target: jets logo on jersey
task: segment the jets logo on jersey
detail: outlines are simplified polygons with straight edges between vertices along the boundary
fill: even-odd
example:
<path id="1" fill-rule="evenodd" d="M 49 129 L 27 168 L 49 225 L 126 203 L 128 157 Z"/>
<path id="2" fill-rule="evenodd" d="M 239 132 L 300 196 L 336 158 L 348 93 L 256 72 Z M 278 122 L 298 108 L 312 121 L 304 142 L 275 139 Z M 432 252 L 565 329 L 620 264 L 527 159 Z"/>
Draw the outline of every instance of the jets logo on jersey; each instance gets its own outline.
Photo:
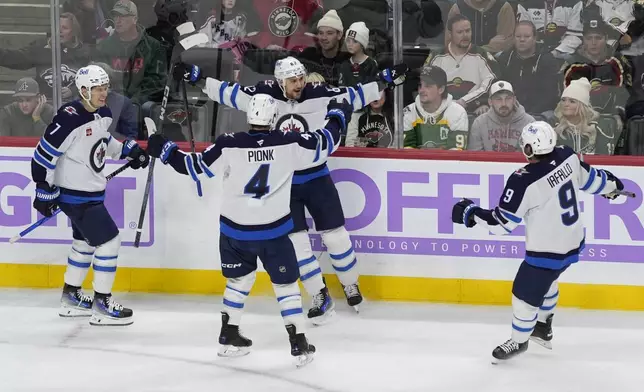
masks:
<path id="1" fill-rule="evenodd" d="M 89 163 L 93 170 L 98 173 L 102 172 L 105 166 L 105 159 L 107 151 L 108 142 L 108 138 L 102 138 L 96 142 L 93 146 L 90 151 Z"/>
<path id="2" fill-rule="evenodd" d="M 525 168 L 521 168 L 517 170 L 513 173 L 516 174 L 518 176 L 522 176 L 523 174 L 527 174 L 528 172 Z"/>
<path id="3" fill-rule="evenodd" d="M 278 37 L 288 37 L 295 33 L 299 26 L 299 17 L 297 13 L 293 8 L 285 6 L 281 6 L 274 9 L 268 17 L 268 22 L 269 28 L 272 34 Z"/>
<path id="4" fill-rule="evenodd" d="M 64 109 L 64 113 L 65 112 L 70 115 L 78 115 L 78 114 L 76 110 L 73 106 L 68 106 Z"/>
<path id="5" fill-rule="evenodd" d="M 300 133 L 309 131 L 309 127 L 307 122 L 305 118 L 298 114 L 286 114 L 277 121 L 276 128 L 284 132 L 296 132 Z"/>
<path id="6" fill-rule="evenodd" d="M 86 136 L 91 136 L 92 134 L 92 130 L 91 128 L 87 128 L 85 132 Z"/>

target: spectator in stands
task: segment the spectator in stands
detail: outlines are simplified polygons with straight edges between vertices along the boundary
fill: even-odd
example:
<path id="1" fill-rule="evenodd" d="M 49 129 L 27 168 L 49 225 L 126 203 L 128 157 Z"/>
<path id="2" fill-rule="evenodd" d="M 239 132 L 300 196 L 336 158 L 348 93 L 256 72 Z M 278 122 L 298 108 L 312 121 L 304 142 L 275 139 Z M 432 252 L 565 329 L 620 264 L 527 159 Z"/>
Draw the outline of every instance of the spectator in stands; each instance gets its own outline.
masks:
<path id="1" fill-rule="evenodd" d="M 379 71 L 377 62 L 366 54 L 365 50 L 369 42 L 369 30 L 363 22 L 354 22 L 347 31 L 345 42 L 348 52 L 352 55 L 349 59 L 340 65 L 339 76 L 339 86 L 354 86 L 360 83 L 364 84 L 376 80 Z"/>
<path id="2" fill-rule="evenodd" d="M 366 107 L 364 111 L 354 113 L 348 126 L 345 145 L 348 147 L 378 147 L 385 148 L 394 146 L 394 128 L 392 99 L 390 93 L 382 91 L 380 100 L 371 103 Z"/>
<path id="3" fill-rule="evenodd" d="M 23 78 L 18 81 L 15 88 L 13 96 L 17 101 L 0 109 L 0 136 L 13 136 L 40 137 L 43 135 L 46 128 L 51 122 L 54 116 L 54 108 L 46 102 L 46 97 L 40 94 L 39 85 L 33 78 Z"/>
<path id="4" fill-rule="evenodd" d="M 571 55 L 577 49 L 581 43 L 582 27 L 581 14 L 584 4 L 582 0 L 567 0 L 563 1 L 551 0 L 529 0 L 521 2 L 517 5 L 517 20 L 522 21 L 530 21 L 535 25 L 539 36 L 538 37 L 546 51 L 552 51 L 554 56 L 561 58 L 567 55 Z"/>
<path id="5" fill-rule="evenodd" d="M 561 67 L 560 72 L 564 73 L 571 64 L 582 63 L 598 66 L 602 64 L 607 60 L 612 57 L 613 51 L 607 44 L 608 35 L 612 28 L 606 25 L 601 19 L 597 20 L 586 20 L 584 24 L 583 41 L 582 45 L 570 59 Z M 593 108 L 597 111 L 604 114 L 614 114 L 618 124 L 621 124 L 621 118 L 617 115 L 619 110 L 624 104 L 628 96 L 627 92 L 620 86 L 603 85 L 600 78 L 590 79 L 592 88 L 590 95 L 590 101 Z M 571 80 L 563 80 L 566 86 Z"/>
<path id="6" fill-rule="evenodd" d="M 259 34 L 250 40 L 259 48 L 292 50 L 301 51 L 308 47 L 315 46 L 315 38 L 316 22 L 323 16 L 323 5 L 321 0 L 253 0 L 253 4 L 263 25 Z"/>
<path id="7" fill-rule="evenodd" d="M 109 133 L 116 138 L 122 140 L 128 138 L 135 139 L 139 138 L 139 109 L 134 105 L 130 99 L 121 94 L 110 89 L 107 98 L 107 106 L 111 109 L 113 121 L 108 130 Z M 104 69 L 112 81 L 112 76 L 115 72 L 106 63 L 95 62 L 91 65 L 96 65 Z"/>
<path id="8" fill-rule="evenodd" d="M 209 16 L 205 22 L 201 27 L 201 32 L 205 33 L 209 38 L 209 42 L 203 46 L 217 49 L 223 44 L 252 35 L 257 34 L 261 28 L 260 23 L 251 4 L 244 0 L 219 0 L 213 8 L 209 12 Z"/>
<path id="9" fill-rule="evenodd" d="M 114 5 L 115 0 L 67 0 L 63 5 L 62 11 L 72 13 L 78 19 L 81 29 L 81 38 L 84 43 L 92 45 L 97 43 L 100 39 L 104 39 L 111 34 L 114 27 L 110 25 L 109 12 Z"/>
<path id="10" fill-rule="evenodd" d="M 64 101 L 71 100 L 75 94 L 75 78 L 77 70 L 88 63 L 90 56 L 89 48 L 83 45 L 80 36 L 80 26 L 75 16 L 70 13 L 62 13 L 60 19 L 61 65 L 62 97 Z M 52 50 L 50 38 L 43 37 L 20 49 L 0 49 L 0 65 L 8 68 L 24 70 L 36 68 L 36 79 L 39 85 L 39 90 L 47 97 L 51 99 L 53 95 L 52 87 L 53 83 L 53 78 L 51 52 Z"/>
<path id="11" fill-rule="evenodd" d="M 449 20 L 455 15 L 460 14 L 466 17 L 471 22 L 473 34 L 472 41 L 474 45 L 480 46 L 487 51 L 493 53 L 497 53 L 508 49 L 512 46 L 512 42 L 516 20 L 514 12 L 511 5 L 507 1 L 497 0 L 458 0 L 452 7 L 449 12 L 447 19 Z M 449 35 L 450 29 L 446 35 L 446 42 L 450 41 Z"/>
<path id="12" fill-rule="evenodd" d="M 526 19 L 517 23 L 514 39 L 514 48 L 501 54 L 498 59 L 501 70 L 501 79 L 507 81 L 513 86 L 516 98 L 523 106 L 528 113 L 539 114 L 550 121 L 554 116 L 554 108 L 559 100 L 559 87 L 557 75 L 559 69 L 558 62 L 546 48 L 536 42 L 536 32 L 535 25 Z"/>
<path id="13" fill-rule="evenodd" d="M 115 19 L 115 34 L 100 42 L 97 48 L 99 60 L 108 64 L 114 70 L 115 78 L 111 85 L 118 91 L 135 102 L 141 104 L 147 101 L 160 101 L 166 80 L 166 56 L 159 42 L 146 34 L 143 30 L 137 27 L 137 6 L 129 0 L 120 0 L 115 5 L 112 11 L 112 15 Z"/>
<path id="14" fill-rule="evenodd" d="M 432 148 L 464 150 L 467 145 L 469 123 L 467 114 L 464 108 L 452 100 L 452 96 L 448 93 L 447 84 L 447 75 L 444 70 L 437 66 L 424 66 L 421 71 L 420 84 L 415 102 L 407 106 L 403 111 L 404 133 L 404 147 L 428 149 Z"/>
<path id="15" fill-rule="evenodd" d="M 572 81 L 565 89 L 560 102 L 555 109 L 555 115 L 558 121 L 555 130 L 558 135 L 558 143 L 570 146 L 576 153 L 613 155 L 618 136 L 613 132 L 608 133 L 601 129 L 598 124 L 599 114 L 590 106 L 590 97 L 591 85 L 586 77 Z"/>
<path id="16" fill-rule="evenodd" d="M 471 39 L 472 31 L 470 21 L 463 15 L 457 14 L 448 20 L 447 27 L 450 41 L 442 52 L 430 54 L 425 62 L 426 65 L 433 65 L 441 68 L 447 73 L 448 81 L 448 91 L 454 99 L 470 113 L 474 112 L 478 115 L 485 113 L 488 109 L 486 102 L 489 88 L 498 73 L 498 64 L 493 56 L 482 48 L 472 44 Z"/>
<path id="17" fill-rule="evenodd" d="M 309 72 L 316 72 L 321 74 L 330 85 L 337 86 L 338 84 L 340 72 L 340 64 L 349 60 L 351 54 L 341 51 L 341 45 L 344 28 L 341 20 L 335 10 L 329 10 L 318 23 L 317 28 L 318 46 L 305 49 L 298 57 L 303 63 Z"/>
<path id="18" fill-rule="evenodd" d="M 526 113 L 524 108 L 517 102 L 512 85 L 506 81 L 498 81 L 491 86 L 489 101 L 491 108 L 488 112 L 476 118 L 471 128 L 468 146 L 468 150 L 481 151 L 513 152 L 520 151 L 519 142 L 522 130 L 527 124 L 536 121 L 533 117 Z"/>
<path id="19" fill-rule="evenodd" d="M 608 45 L 611 46 L 624 34 L 628 31 L 629 26 L 635 18 L 633 12 L 633 0 L 588 0 L 582 15 L 582 22 L 595 19 L 603 19 L 606 24 L 614 29 L 608 33 Z"/>

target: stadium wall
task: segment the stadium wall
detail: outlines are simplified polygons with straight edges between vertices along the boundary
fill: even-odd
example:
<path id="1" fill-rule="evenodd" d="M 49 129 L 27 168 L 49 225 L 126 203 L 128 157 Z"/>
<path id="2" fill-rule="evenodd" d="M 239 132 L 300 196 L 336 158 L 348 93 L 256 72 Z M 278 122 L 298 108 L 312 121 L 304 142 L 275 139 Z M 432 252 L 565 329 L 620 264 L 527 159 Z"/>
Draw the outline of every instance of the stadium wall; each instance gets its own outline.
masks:
<path id="1" fill-rule="evenodd" d="M 367 298 L 374 300 L 430 301 L 471 304 L 510 304 L 511 282 L 524 253 L 523 225 L 509 236 L 495 237 L 480 228 L 468 229 L 451 223 L 451 206 L 462 197 L 474 198 L 483 208 L 496 205 L 508 175 L 524 164 L 521 154 L 436 151 L 405 151 L 351 148 L 342 150 L 328 163 L 340 194 L 359 262 L 362 289 Z M 193 180 L 173 172 L 170 167 L 157 166 L 141 248 L 135 249 L 133 243 L 147 171 L 128 170 L 109 183 L 106 203 L 120 229 L 123 242 L 114 291 L 221 294 L 226 283 L 219 272 L 218 241 L 218 223 L 220 182 L 216 179 L 204 182 L 204 198 L 198 198 Z M 636 157 L 587 157 L 588 163 L 605 166 L 624 180 L 627 189 L 637 193 L 637 199 L 610 201 L 584 194 L 581 199 L 587 246 L 579 263 L 571 267 L 562 277 L 560 305 L 598 309 L 644 310 L 644 234 L 641 184 L 644 184 L 644 160 Z M 34 187 L 30 180 L 30 158 L 38 140 L 19 138 L 0 138 L 0 287 L 49 288 L 61 287 L 71 235 L 68 219 L 62 214 L 14 245 L 8 239 L 39 218 L 31 207 Z M 332 272 L 326 253 L 322 253 L 322 264 L 332 291 L 341 296 L 340 287 Z M 273 294 L 266 274 L 261 272 L 253 294 Z M 317 253 L 323 251 L 319 235 L 312 234 L 312 244 Z M 105 172 L 110 173 L 125 162 L 108 161 Z M 91 274 L 85 283 L 91 289 Z"/>

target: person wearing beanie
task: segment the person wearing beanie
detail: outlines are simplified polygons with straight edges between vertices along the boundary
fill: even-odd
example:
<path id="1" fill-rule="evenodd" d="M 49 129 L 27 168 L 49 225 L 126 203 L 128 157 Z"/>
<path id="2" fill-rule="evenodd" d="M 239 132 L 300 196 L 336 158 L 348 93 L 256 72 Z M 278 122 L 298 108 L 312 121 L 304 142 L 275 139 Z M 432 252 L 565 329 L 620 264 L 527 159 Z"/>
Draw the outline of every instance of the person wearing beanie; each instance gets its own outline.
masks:
<path id="1" fill-rule="evenodd" d="M 555 110 L 555 116 L 558 122 L 555 127 L 559 142 L 574 149 L 575 153 L 613 155 L 617 138 L 614 132 L 606 132 L 598 125 L 599 113 L 592 108 L 590 101 L 591 84 L 587 78 L 580 78 L 571 82 L 564 90 L 560 101 Z"/>
<path id="2" fill-rule="evenodd" d="M 331 9 L 317 22 L 317 33 L 318 45 L 315 47 L 310 47 L 304 50 L 298 57 L 303 63 L 309 72 L 316 72 L 321 74 L 329 84 L 338 87 L 340 71 L 340 64 L 346 61 L 350 58 L 350 54 L 341 51 L 341 45 L 344 28 L 342 21 L 335 10 Z"/>
<path id="3" fill-rule="evenodd" d="M 349 27 L 346 33 L 345 44 L 352 57 L 340 65 L 339 86 L 352 86 L 361 83 L 365 84 L 377 79 L 378 70 L 378 65 L 376 61 L 365 53 L 365 49 L 369 46 L 369 30 L 364 22 L 356 22 Z"/>

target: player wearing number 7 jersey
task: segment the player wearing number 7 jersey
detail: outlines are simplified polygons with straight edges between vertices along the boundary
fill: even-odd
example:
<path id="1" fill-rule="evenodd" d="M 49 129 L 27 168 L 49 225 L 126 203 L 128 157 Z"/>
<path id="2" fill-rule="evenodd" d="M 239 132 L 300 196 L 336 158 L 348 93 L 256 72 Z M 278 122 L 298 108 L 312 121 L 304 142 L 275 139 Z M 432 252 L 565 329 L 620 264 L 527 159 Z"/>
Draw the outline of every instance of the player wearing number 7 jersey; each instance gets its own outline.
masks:
<path id="1" fill-rule="evenodd" d="M 358 285 L 358 271 L 357 260 L 350 237 L 344 226 L 345 220 L 339 195 L 330 176 L 325 156 L 299 169 L 294 175 L 291 199 L 291 209 L 294 225 L 291 235 L 300 267 L 301 281 L 314 301 L 307 315 L 316 324 L 325 323 L 334 312 L 334 305 L 324 281 L 319 263 L 313 253 L 307 232 L 308 227 L 305 217 L 305 207 L 309 212 L 326 247 L 333 267 L 343 287 L 348 304 L 356 308 L 363 301 Z M 236 83 L 230 83 L 207 77 L 204 91 L 215 101 L 247 112 L 250 99 L 257 94 L 267 94 L 273 97 L 278 108 L 279 115 L 275 128 L 284 131 L 304 132 L 324 127 L 326 106 L 332 99 L 348 99 L 353 111 L 360 110 L 373 101 L 380 99 L 380 90 L 402 84 L 408 69 L 404 63 L 380 72 L 378 81 L 352 87 L 337 88 L 323 83 L 305 83 L 306 70 L 300 61 L 290 56 L 275 63 L 275 80 L 267 80 L 256 85 L 243 87 Z M 192 84 L 204 77 L 199 68 L 188 66 L 180 76 Z"/>
<path id="2" fill-rule="evenodd" d="M 529 164 L 513 173 L 509 178 L 498 206 L 491 210 L 480 208 L 472 200 L 463 199 L 455 205 L 452 212 L 452 220 L 469 228 L 479 224 L 494 234 L 502 235 L 509 233 L 521 223 L 526 223 L 526 254 L 514 280 L 512 292 L 513 321 L 511 339 L 495 348 L 492 354 L 494 363 L 511 358 L 527 350 L 529 338 L 547 348 L 551 348 L 553 314 L 558 300 L 558 278 L 570 265 L 577 262 L 585 244 L 584 227 L 580 214 L 578 190 L 612 199 L 616 198 L 623 187 L 622 182 L 607 170 L 596 169 L 581 161 L 572 149 L 566 146 L 556 146 L 556 133 L 549 124 L 539 121 L 526 125 L 522 131 L 520 144 Z"/>
<path id="3" fill-rule="evenodd" d="M 291 354 L 297 357 L 300 365 L 308 363 L 316 348 L 308 344 L 304 334 L 305 322 L 300 291 L 297 281 L 300 274 L 294 246 L 289 237 L 294 225 L 290 209 L 291 187 L 294 171 L 316 162 L 322 162 L 338 148 L 341 133 L 346 130 L 346 120 L 352 114 L 352 105 L 346 101 L 339 103 L 334 100 L 328 104 L 325 127 L 312 132 L 273 131 L 277 114 L 276 99 L 264 94 L 259 94 L 252 97 L 248 103 L 247 117 L 251 131 L 221 135 L 216 142 L 202 153 L 184 153 L 172 142 L 157 134 L 150 137 L 147 147 L 150 155 L 161 159 L 164 164 L 169 164 L 178 172 L 190 176 L 196 181 L 201 177 L 223 176 L 219 242 L 222 272 L 227 279 L 223 302 L 222 327 L 219 339 L 222 357 L 246 354 L 252 342 L 238 333 L 242 309 L 255 280 L 257 257 L 261 260 L 272 281 L 291 344 Z"/>

